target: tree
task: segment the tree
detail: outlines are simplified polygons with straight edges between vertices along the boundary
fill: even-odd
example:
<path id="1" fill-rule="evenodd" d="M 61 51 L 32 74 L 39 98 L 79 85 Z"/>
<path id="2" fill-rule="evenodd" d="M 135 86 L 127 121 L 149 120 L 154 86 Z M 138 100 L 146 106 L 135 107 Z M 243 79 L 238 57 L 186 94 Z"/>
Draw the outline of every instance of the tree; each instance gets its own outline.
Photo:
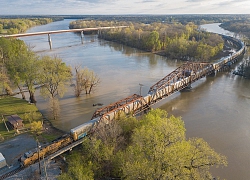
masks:
<path id="1" fill-rule="evenodd" d="M 152 31 L 146 41 L 145 44 L 148 50 L 152 51 L 156 51 L 161 49 L 161 47 L 159 37 L 159 33 L 156 31 Z"/>
<path id="2" fill-rule="evenodd" d="M 227 165 L 225 156 L 220 155 L 210 148 L 208 144 L 204 140 L 196 138 L 185 140 L 185 130 L 183 121 L 179 118 L 172 116 L 167 119 L 166 112 L 158 109 L 150 112 L 141 122 L 141 126 L 136 130 L 132 136 L 132 144 L 128 147 L 123 155 L 124 159 L 123 166 L 122 165 L 123 177 L 126 179 L 196 179 L 212 179 L 212 174 L 208 171 L 211 166 Z"/>
<path id="3" fill-rule="evenodd" d="M 17 65 L 18 63 L 18 67 L 20 75 L 19 74 L 20 79 L 22 79 L 27 87 L 30 97 L 30 99 L 29 97 L 31 103 L 36 103 L 35 96 L 35 89 L 34 85 L 37 83 L 40 69 L 40 62 L 38 57 L 35 53 L 30 50 L 32 49 L 27 49 L 27 52 L 25 53 L 20 54 L 20 56 L 16 58 L 15 59 Z"/>
<path id="4" fill-rule="evenodd" d="M 86 94 L 90 94 L 93 89 L 100 83 L 100 78 L 93 72 L 95 71 L 90 70 L 87 68 L 82 69 L 78 66 L 76 67 L 75 68 L 75 75 L 76 79 L 75 90 L 75 94 L 78 98 L 84 89 Z"/>
<path id="5" fill-rule="evenodd" d="M 21 67 L 23 67 L 19 64 L 21 64 L 18 57 L 13 57 L 7 61 L 8 74 L 10 77 L 15 86 L 18 88 L 22 96 L 22 99 L 25 99 L 25 95 L 23 91 L 24 79 L 22 79 L 21 74 L 22 74 L 21 71 Z M 22 53 L 26 53 L 26 49 L 24 48 Z M 20 46 L 20 52 L 22 47 L 27 47 L 25 46 Z"/>
<path id="6" fill-rule="evenodd" d="M 159 109 L 151 111 L 139 120 L 132 117 L 127 118 L 123 116 L 118 116 L 118 119 L 108 123 L 99 123 L 96 130 L 92 136 L 84 140 L 82 151 L 78 153 L 77 157 L 82 157 L 79 161 L 86 165 L 90 165 L 89 168 L 94 174 L 94 179 L 102 179 L 115 177 L 119 177 L 123 179 L 178 179 L 183 180 L 196 179 L 212 179 L 212 175 L 209 171 L 210 167 L 215 166 L 223 166 L 227 165 L 226 158 L 213 150 L 203 139 L 197 138 L 193 138 L 186 140 L 184 122 L 179 118 L 172 116 L 168 116 L 166 112 Z M 78 169 L 83 167 L 76 167 Z"/>
<path id="7" fill-rule="evenodd" d="M 59 109 L 58 96 L 61 97 L 63 96 L 66 90 L 65 85 L 68 83 L 72 76 L 71 72 L 71 68 L 64 63 L 63 63 L 61 59 L 57 57 L 56 56 L 52 58 L 49 56 L 43 56 L 41 60 L 41 68 L 39 78 L 39 82 L 42 86 L 41 87 L 41 93 L 45 98 L 49 98 L 51 107 L 53 112 L 54 119 L 56 119 L 59 113 Z"/>
<path id="8" fill-rule="evenodd" d="M 35 133 L 36 134 L 41 134 L 42 132 L 41 133 L 43 126 L 41 121 L 33 121 L 30 125 L 31 131 Z"/>
<path id="9" fill-rule="evenodd" d="M 27 47 L 24 43 L 23 41 L 19 40 L 9 39 L 11 40 L 4 40 L 0 38 L 0 45 L 1 47 L 4 51 L 3 55 L 5 60 L 5 64 L 8 71 L 8 73 L 11 79 L 14 83 L 19 89 L 22 94 L 22 96 L 25 100 L 25 97 L 23 93 L 22 87 L 24 83 L 27 88 L 30 95 L 30 102 L 32 103 L 36 103 L 35 97 L 34 95 L 35 91 L 34 84 L 36 83 L 38 75 L 39 69 L 39 64 L 38 57 L 35 53 L 31 51 L 31 48 Z"/>
<path id="10" fill-rule="evenodd" d="M 60 180 L 94 180 L 94 174 L 92 170 L 91 171 L 92 163 L 90 162 L 85 163 L 87 164 L 83 164 L 84 161 L 84 157 L 79 155 L 78 153 L 75 153 L 70 156 L 70 161 L 69 161 L 67 173 L 63 173 L 60 177 L 57 178 Z"/>
<path id="11" fill-rule="evenodd" d="M 41 60 L 41 72 L 39 78 L 39 83 L 42 85 L 41 90 L 42 94 L 46 97 L 49 97 L 54 98 L 58 96 L 62 97 L 66 91 L 65 86 L 68 83 L 72 76 L 71 72 L 71 68 L 64 63 L 63 63 L 61 59 L 57 57 L 44 56 Z"/>

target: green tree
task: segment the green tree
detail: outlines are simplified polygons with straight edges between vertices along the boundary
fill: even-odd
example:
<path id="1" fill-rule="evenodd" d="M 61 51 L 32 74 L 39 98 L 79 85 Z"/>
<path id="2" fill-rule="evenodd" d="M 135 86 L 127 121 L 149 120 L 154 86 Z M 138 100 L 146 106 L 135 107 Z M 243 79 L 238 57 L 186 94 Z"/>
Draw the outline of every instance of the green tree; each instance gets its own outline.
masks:
<path id="1" fill-rule="evenodd" d="M 124 160 L 122 169 L 124 179 L 181 179 L 179 180 L 187 179 L 210 179 L 213 177 L 209 171 L 211 166 L 227 165 L 225 156 L 220 155 L 210 148 L 208 144 L 204 140 L 195 138 L 187 141 L 185 138 L 185 130 L 183 121 L 179 118 L 172 116 L 168 118 L 166 112 L 158 109 L 150 112 L 141 122 L 141 126 L 137 129 L 135 131 L 132 136 L 132 143 L 126 150 L 123 156 Z"/>
<path id="2" fill-rule="evenodd" d="M 42 132 L 42 130 L 43 126 L 41 121 L 34 121 L 30 124 L 30 128 L 33 133 L 37 134 L 41 134 Z"/>
<path id="3" fill-rule="evenodd" d="M 5 39 L 5 40 L 0 38 L 0 45 L 3 50 L 4 64 L 7 67 L 8 73 L 11 79 L 14 83 L 20 90 L 21 93 L 22 91 L 22 86 L 24 83 L 27 87 L 28 91 L 30 95 L 30 102 L 32 103 L 36 103 L 35 97 L 34 94 L 35 90 L 34 85 L 37 79 L 37 75 L 39 67 L 38 62 L 38 56 L 36 56 L 34 52 L 30 51 L 32 50 L 26 46 L 23 41 L 12 39 Z M 23 98 L 25 98 L 24 95 L 23 93 Z"/>
<path id="4" fill-rule="evenodd" d="M 29 98 L 31 103 L 36 103 L 35 96 L 35 89 L 34 85 L 37 84 L 39 74 L 40 64 L 39 57 L 33 52 L 29 49 L 26 49 L 28 50 L 24 53 L 20 54 L 17 58 L 13 59 L 14 60 L 16 65 L 18 64 L 18 68 L 19 72 L 18 77 L 24 82 L 27 87 L 30 96 Z"/>
<path id="5" fill-rule="evenodd" d="M 218 167 L 227 165 L 226 158 L 213 150 L 203 139 L 197 138 L 193 138 L 186 140 L 184 122 L 179 118 L 173 116 L 169 116 L 164 110 L 157 109 L 151 111 L 139 120 L 132 117 L 127 118 L 123 115 L 119 115 L 116 120 L 108 123 L 100 122 L 96 128 L 93 136 L 84 140 L 82 151 L 78 153 L 79 160 L 82 164 L 89 165 L 90 170 L 94 173 L 94 179 L 100 179 L 118 177 L 125 179 L 159 179 L 157 180 L 166 179 L 183 180 L 195 179 L 199 180 L 204 179 L 212 179 L 212 175 L 209 171 L 212 166 Z M 70 175 L 70 170 L 65 174 Z M 83 167 L 77 167 L 78 170 Z"/>
<path id="6" fill-rule="evenodd" d="M 94 180 L 94 174 L 92 170 L 91 171 L 92 165 L 92 163 L 91 162 L 83 163 L 84 161 L 84 157 L 78 154 L 79 153 L 75 153 L 70 156 L 70 160 L 68 165 L 68 169 L 66 173 L 64 173 L 59 177 L 57 178 L 60 180 Z"/>
<path id="7" fill-rule="evenodd" d="M 145 41 L 146 46 L 148 49 L 148 50 L 152 51 L 156 51 L 160 49 L 161 49 L 161 47 L 159 37 L 159 33 L 156 31 L 152 31 L 154 32 L 151 32 L 146 42 Z"/>
<path id="8" fill-rule="evenodd" d="M 57 112 L 59 111 L 58 96 L 61 97 L 63 96 L 66 90 L 65 85 L 68 83 L 72 76 L 71 72 L 71 68 L 64 63 L 63 63 L 61 59 L 57 57 L 56 56 L 52 58 L 49 56 L 45 56 L 40 60 L 40 64 L 41 68 L 40 69 L 39 82 L 42 86 L 41 87 L 41 93 L 45 98 L 49 98 L 51 106 L 53 113 L 54 119 L 56 119 L 59 113 Z"/>
<path id="9" fill-rule="evenodd" d="M 10 78 L 14 84 L 19 90 L 21 94 L 23 99 L 25 99 L 25 95 L 23 91 L 24 79 L 22 79 L 22 67 L 17 54 L 19 52 L 20 54 L 24 54 L 27 53 L 27 46 L 20 41 L 17 41 L 15 45 L 16 49 L 18 49 L 16 53 L 16 55 L 12 55 L 11 57 L 12 58 L 7 61 L 8 74 Z"/>

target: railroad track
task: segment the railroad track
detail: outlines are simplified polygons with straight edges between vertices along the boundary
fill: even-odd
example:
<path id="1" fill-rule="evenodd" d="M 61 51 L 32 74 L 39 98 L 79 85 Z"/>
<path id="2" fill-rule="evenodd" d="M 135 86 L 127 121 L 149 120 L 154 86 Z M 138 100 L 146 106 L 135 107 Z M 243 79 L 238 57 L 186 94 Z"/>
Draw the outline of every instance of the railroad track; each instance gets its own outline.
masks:
<path id="1" fill-rule="evenodd" d="M 25 167 L 20 167 L 18 168 L 13 170 L 1 176 L 0 175 L 0 180 L 4 180 L 4 179 L 13 175 L 23 170 Z"/>

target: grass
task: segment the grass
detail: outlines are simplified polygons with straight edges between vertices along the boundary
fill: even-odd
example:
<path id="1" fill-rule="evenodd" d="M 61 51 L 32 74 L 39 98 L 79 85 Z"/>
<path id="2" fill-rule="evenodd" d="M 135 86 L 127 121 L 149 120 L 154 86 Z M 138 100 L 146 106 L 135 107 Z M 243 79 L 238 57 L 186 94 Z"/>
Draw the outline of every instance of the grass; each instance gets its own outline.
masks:
<path id="1" fill-rule="evenodd" d="M 15 130 L 11 130 L 8 132 L 3 121 L 2 120 L 2 115 L 11 115 L 16 114 L 20 116 L 20 118 L 23 118 L 25 113 L 36 112 L 38 112 L 38 110 L 36 106 L 32 104 L 30 104 L 26 101 L 18 98 L 12 97 L 2 97 L 0 100 L 0 120 L 1 118 L 0 125 L 0 132 L 2 139 L 1 137 L 2 141 L 4 137 L 4 140 L 8 139 L 14 136 L 16 132 Z"/>
<path id="2" fill-rule="evenodd" d="M 28 101 L 13 97 L 5 97 L 1 99 L 0 100 L 0 114 L 9 115 L 14 114 L 23 115 L 25 113 L 29 112 L 38 111 L 37 107 L 34 105 L 28 103 L 26 102 Z"/>
<path id="3" fill-rule="evenodd" d="M 8 132 L 3 121 L 2 120 L 2 115 L 4 115 L 4 116 L 17 114 L 22 120 L 23 118 L 24 127 L 27 129 L 31 128 L 30 127 L 30 122 L 25 115 L 27 113 L 31 113 L 35 112 L 36 116 L 34 116 L 34 121 L 42 119 L 42 115 L 34 104 L 30 104 L 26 101 L 25 100 L 13 97 L 4 97 L 0 98 L 0 142 L 11 138 L 15 136 L 16 131 L 15 130 L 11 130 Z M 31 133 L 34 137 L 34 138 L 39 140 L 41 142 L 50 142 L 58 137 L 62 135 L 62 133 L 60 132 L 55 131 L 49 132 L 45 131 L 43 132 L 38 136 L 34 133 L 32 133 L 29 129 L 28 132 L 29 133 Z M 51 126 L 47 123 L 45 127 Z"/>

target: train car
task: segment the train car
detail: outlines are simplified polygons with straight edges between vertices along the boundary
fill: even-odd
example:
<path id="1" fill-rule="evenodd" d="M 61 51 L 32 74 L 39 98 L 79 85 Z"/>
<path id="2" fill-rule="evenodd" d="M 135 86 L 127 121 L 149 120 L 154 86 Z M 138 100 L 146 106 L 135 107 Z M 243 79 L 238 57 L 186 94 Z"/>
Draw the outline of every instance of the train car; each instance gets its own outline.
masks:
<path id="1" fill-rule="evenodd" d="M 87 122 L 76 127 L 70 130 L 70 134 L 74 141 L 76 141 L 88 135 L 88 134 L 92 127 L 93 127 L 99 122 L 100 118 L 99 117 L 94 119 L 93 119 L 88 122 Z"/>
<path id="2" fill-rule="evenodd" d="M 55 152 L 60 149 L 72 143 L 73 142 L 73 138 L 70 135 L 66 134 L 55 140 L 51 143 L 47 145 L 41 146 L 43 147 L 38 147 L 25 153 L 19 159 L 19 163 L 20 161 L 21 166 L 27 166 L 36 162 L 39 158 L 44 157 Z"/>

